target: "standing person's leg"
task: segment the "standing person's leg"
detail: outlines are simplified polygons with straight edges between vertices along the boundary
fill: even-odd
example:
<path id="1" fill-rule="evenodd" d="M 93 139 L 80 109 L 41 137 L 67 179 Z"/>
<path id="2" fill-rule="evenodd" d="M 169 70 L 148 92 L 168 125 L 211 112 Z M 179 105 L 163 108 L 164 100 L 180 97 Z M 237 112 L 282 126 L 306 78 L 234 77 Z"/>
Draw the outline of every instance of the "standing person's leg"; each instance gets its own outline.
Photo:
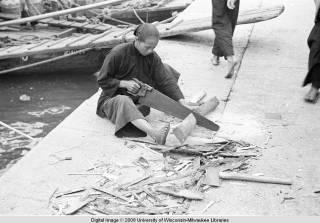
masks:
<path id="1" fill-rule="evenodd" d="M 320 64 L 316 64 L 312 69 L 309 74 L 311 78 L 311 85 L 310 89 L 304 98 L 306 102 L 314 103 L 317 101 L 319 93 L 320 85 Z"/>
<path id="2" fill-rule="evenodd" d="M 303 86 L 305 86 L 309 84 L 311 84 L 310 90 L 308 92 L 305 96 L 304 98 L 306 102 L 316 103 L 319 94 L 320 82 L 320 23 L 319 21 L 315 23 L 315 24 L 309 35 L 308 40 L 308 45 L 310 49 L 309 56 L 308 64 L 309 70 L 307 75 L 304 81 Z"/>
<path id="3" fill-rule="evenodd" d="M 224 27 L 224 16 L 226 8 L 226 0 L 211 0 L 212 10 L 212 28 L 214 32 L 214 42 L 212 50 L 212 56 L 211 61 L 213 65 L 218 65 L 220 61 L 219 60 L 220 57 L 224 55 L 220 48 L 221 35 L 220 34 Z"/>
<path id="4" fill-rule="evenodd" d="M 217 36 L 215 33 L 214 44 L 212 50 L 212 56 L 211 60 L 212 64 L 216 66 L 220 64 L 220 57 L 218 55 L 222 54 L 218 52 L 220 51 L 219 48 L 219 47 L 217 43 L 219 41 L 216 41 L 216 36 Z"/>
<path id="5" fill-rule="evenodd" d="M 232 9 L 227 9 L 227 15 L 230 22 L 231 30 L 231 36 L 232 52 L 233 50 L 232 55 L 228 55 L 226 58 L 228 63 L 227 74 L 225 77 L 226 78 L 230 78 L 234 75 L 235 69 L 235 68 L 239 62 L 240 61 L 235 60 L 234 57 L 234 51 L 233 40 L 233 36 L 237 22 L 238 18 L 240 2 L 240 0 L 237 0 L 235 4 L 235 8 L 231 10 Z"/>
<path id="6" fill-rule="evenodd" d="M 156 128 L 152 126 L 149 122 L 147 122 L 142 114 L 134 103 L 130 97 L 123 95 L 119 95 L 114 97 L 107 100 L 106 101 L 103 106 L 103 110 L 107 119 L 108 119 L 115 124 L 115 136 L 121 136 L 122 134 L 121 132 L 129 125 L 131 124 L 140 130 L 146 133 L 151 137 L 159 144 L 165 144 L 166 138 L 170 128 L 169 123 L 160 128 Z"/>
<path id="7" fill-rule="evenodd" d="M 236 65 L 237 65 L 238 61 L 235 61 L 234 59 L 234 55 L 230 55 L 232 56 L 228 56 L 226 57 L 227 61 L 227 76 L 226 74 L 225 78 L 232 78 L 234 74 Z"/>
<path id="8" fill-rule="evenodd" d="M 226 78 L 231 78 L 234 73 L 234 68 L 237 64 L 233 57 L 234 53 L 232 39 L 235 26 L 237 22 L 237 19 L 239 7 L 239 2 L 236 3 L 236 8 L 232 10 L 227 8 L 226 0 L 212 0 L 212 27 L 215 33 L 215 37 L 212 52 L 213 55 L 212 62 L 214 65 L 218 64 L 218 57 L 224 57 L 227 61 L 227 73 Z"/>

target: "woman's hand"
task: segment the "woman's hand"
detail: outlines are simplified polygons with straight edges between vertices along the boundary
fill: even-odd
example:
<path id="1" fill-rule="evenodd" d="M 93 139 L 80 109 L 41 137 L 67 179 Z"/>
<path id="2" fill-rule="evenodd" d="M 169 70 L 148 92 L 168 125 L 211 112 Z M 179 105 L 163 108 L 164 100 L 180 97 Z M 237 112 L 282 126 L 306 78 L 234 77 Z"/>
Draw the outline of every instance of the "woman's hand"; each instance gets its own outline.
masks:
<path id="1" fill-rule="evenodd" d="M 119 87 L 122 88 L 126 88 L 128 92 L 134 94 L 138 92 L 140 88 L 140 85 L 136 82 L 132 80 L 127 81 L 125 80 L 121 80 L 120 83 Z"/>

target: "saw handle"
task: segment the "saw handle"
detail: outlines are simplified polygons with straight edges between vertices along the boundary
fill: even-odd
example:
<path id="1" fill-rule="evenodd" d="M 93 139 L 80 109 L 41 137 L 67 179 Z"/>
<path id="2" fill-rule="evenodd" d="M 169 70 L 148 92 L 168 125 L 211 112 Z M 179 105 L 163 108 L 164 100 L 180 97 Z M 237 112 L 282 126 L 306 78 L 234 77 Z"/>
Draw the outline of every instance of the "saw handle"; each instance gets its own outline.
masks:
<path id="1" fill-rule="evenodd" d="M 139 88 L 138 92 L 135 93 L 129 92 L 128 93 L 134 96 L 138 96 L 141 97 L 145 96 L 147 91 L 151 91 L 152 89 L 152 87 L 142 82 L 136 78 L 131 79 L 140 85 L 140 90 Z"/>

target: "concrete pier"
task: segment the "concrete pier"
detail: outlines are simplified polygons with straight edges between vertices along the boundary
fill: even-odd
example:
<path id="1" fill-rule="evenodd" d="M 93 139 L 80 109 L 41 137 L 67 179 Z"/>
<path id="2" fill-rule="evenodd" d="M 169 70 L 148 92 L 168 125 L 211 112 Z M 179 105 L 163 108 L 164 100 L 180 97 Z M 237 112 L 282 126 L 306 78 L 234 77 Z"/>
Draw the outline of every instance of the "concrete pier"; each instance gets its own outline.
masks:
<path id="1" fill-rule="evenodd" d="M 252 183 L 223 182 L 223 186 L 206 192 L 204 201 L 192 203 L 189 214 L 198 214 L 211 201 L 218 201 L 208 209 L 206 215 L 320 215 L 320 195 L 313 192 L 320 189 L 320 129 L 319 112 L 320 104 L 308 104 L 303 101 L 303 97 L 307 90 L 300 87 L 307 69 L 308 50 L 306 40 L 313 24 L 314 8 L 313 1 L 287 0 L 261 0 L 259 1 L 241 1 L 242 7 L 253 7 L 260 5 L 284 3 L 287 9 L 279 18 L 261 23 L 237 26 L 234 40 L 237 57 L 242 59 L 241 67 L 236 77 L 229 80 L 224 78 L 226 71 L 226 64 L 223 60 L 220 66 L 212 66 L 210 62 L 211 46 L 213 42 L 212 31 L 208 31 L 162 40 L 156 50 L 163 60 L 170 64 L 182 73 L 181 87 L 186 96 L 191 96 L 194 92 L 205 90 L 209 96 L 216 96 L 225 102 L 220 104 L 217 110 L 207 117 L 221 125 L 219 134 L 234 139 L 241 139 L 265 147 L 260 158 L 251 162 L 249 173 L 277 177 L 284 177 L 292 179 L 294 183 L 291 187 Z M 85 171 L 97 160 L 103 159 L 114 162 L 121 166 L 129 163 L 141 154 L 147 157 L 158 157 L 155 153 L 145 150 L 131 150 L 124 144 L 124 140 L 117 138 L 113 135 L 114 127 L 109 121 L 100 118 L 95 114 L 96 104 L 99 92 L 86 101 L 49 134 L 21 160 L 0 178 L 0 215 L 52 215 L 47 201 L 56 188 L 74 188 L 88 185 L 97 180 L 96 176 L 72 176 L 67 173 Z M 53 154 L 64 156 L 71 156 L 72 160 L 51 164 L 54 160 Z M 162 113 L 152 112 L 154 116 L 162 118 Z"/>

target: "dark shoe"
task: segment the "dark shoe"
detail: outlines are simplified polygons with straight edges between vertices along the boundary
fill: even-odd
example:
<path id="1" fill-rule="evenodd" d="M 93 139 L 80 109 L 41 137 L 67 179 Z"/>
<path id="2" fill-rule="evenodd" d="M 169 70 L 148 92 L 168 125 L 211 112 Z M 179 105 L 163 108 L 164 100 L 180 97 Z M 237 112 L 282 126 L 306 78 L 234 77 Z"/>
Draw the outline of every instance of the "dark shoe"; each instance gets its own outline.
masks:
<path id="1" fill-rule="evenodd" d="M 318 99 L 319 95 L 318 89 L 314 88 L 311 88 L 309 92 L 306 95 L 304 99 L 306 102 L 311 103 L 316 103 Z"/>

